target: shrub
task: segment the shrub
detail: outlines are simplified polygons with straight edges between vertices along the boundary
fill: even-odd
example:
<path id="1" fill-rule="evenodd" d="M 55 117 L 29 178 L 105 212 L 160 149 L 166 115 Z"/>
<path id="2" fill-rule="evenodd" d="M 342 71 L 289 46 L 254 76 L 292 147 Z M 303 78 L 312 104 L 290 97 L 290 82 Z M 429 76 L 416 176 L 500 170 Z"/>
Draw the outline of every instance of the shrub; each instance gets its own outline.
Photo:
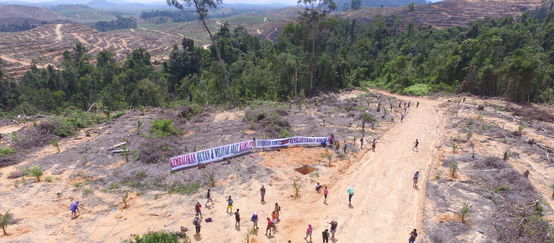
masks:
<path id="1" fill-rule="evenodd" d="M 465 221 L 471 212 L 472 205 L 466 202 L 464 202 L 462 208 L 461 207 L 460 213 L 461 221 L 465 223 L 467 221 Z"/>
<path id="2" fill-rule="evenodd" d="M 156 120 L 152 122 L 150 130 L 150 133 L 156 135 L 156 137 L 163 138 L 168 136 L 175 135 L 179 134 L 180 132 L 175 126 L 172 120 L 168 119 L 162 119 L 160 120 Z"/>
<path id="3" fill-rule="evenodd" d="M 458 166 L 457 162 L 455 161 L 451 161 L 450 163 L 451 177 L 453 177 L 454 178 L 458 169 L 459 169 Z"/>
<path id="4" fill-rule="evenodd" d="M 52 182 L 53 180 L 54 179 L 50 176 L 46 176 L 48 177 L 45 177 L 45 181 L 48 182 Z"/>
<path id="5" fill-rule="evenodd" d="M 16 149 L 8 147 L 0 147 L 0 157 L 6 156 L 7 155 L 12 154 L 16 152 Z"/>
<path id="6" fill-rule="evenodd" d="M 93 113 L 86 112 L 79 110 L 75 110 L 67 109 L 64 116 L 59 123 L 59 126 L 54 133 L 61 137 L 69 137 L 75 135 L 79 129 L 86 128 L 98 123 L 105 121 L 105 119 L 100 117 Z"/>
<path id="7" fill-rule="evenodd" d="M 415 84 L 410 86 L 403 89 L 401 93 L 407 95 L 420 96 L 424 96 L 429 94 L 431 90 L 431 88 L 428 84 L 418 83 L 420 84 Z"/>
<path id="8" fill-rule="evenodd" d="M 10 214 L 10 210 L 9 210 L 4 213 L 5 214 L 0 214 L 0 227 L 2 228 L 4 236 L 5 235 L 7 235 L 7 231 L 6 230 L 7 226 L 11 223 L 12 219 L 12 215 Z"/>
<path id="9" fill-rule="evenodd" d="M 151 232 L 141 236 L 136 234 L 133 240 L 126 241 L 129 243 L 179 243 L 178 236 L 175 234 L 170 233 L 166 232 Z"/>
<path id="10" fill-rule="evenodd" d="M 40 178 L 43 174 L 43 172 L 41 168 L 37 166 L 33 166 L 26 169 L 25 170 L 28 176 L 32 176 L 37 178 L 37 182 L 40 182 Z"/>
<path id="11" fill-rule="evenodd" d="M 285 135 L 292 136 L 290 124 L 285 117 L 284 117 L 287 113 L 278 109 L 270 112 L 263 110 L 251 110 L 247 111 L 245 115 L 244 120 L 252 124 L 252 129 L 263 129 L 268 136 L 272 137 Z"/>

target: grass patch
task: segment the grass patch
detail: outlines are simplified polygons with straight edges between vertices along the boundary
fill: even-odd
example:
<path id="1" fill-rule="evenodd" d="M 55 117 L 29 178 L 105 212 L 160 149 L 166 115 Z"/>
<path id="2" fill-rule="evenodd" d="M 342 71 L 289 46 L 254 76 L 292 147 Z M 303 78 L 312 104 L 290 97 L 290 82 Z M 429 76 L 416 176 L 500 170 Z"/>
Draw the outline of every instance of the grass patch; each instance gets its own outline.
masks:
<path id="1" fill-rule="evenodd" d="M 194 193 L 197 192 L 200 187 L 200 183 L 198 182 L 193 182 L 195 183 L 185 184 L 175 184 L 169 187 L 167 191 L 168 193 L 172 194 L 177 193 L 185 195 L 189 195 Z"/>
<path id="2" fill-rule="evenodd" d="M 9 155 L 15 153 L 16 153 L 16 149 L 8 147 L 0 147 L 0 158 L 4 156 Z"/>

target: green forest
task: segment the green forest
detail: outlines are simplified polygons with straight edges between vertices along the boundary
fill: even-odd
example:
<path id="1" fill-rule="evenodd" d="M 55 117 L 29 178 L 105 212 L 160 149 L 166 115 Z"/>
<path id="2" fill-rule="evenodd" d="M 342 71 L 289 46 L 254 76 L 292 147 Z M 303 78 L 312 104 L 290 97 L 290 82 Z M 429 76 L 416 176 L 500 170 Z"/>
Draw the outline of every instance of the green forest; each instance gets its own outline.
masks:
<path id="1" fill-rule="evenodd" d="M 486 96 L 501 96 L 513 101 L 524 102 L 554 102 L 554 13 L 545 8 L 525 13 L 517 18 L 487 19 L 476 21 L 468 27 L 457 27 L 441 30 L 416 24 L 413 20 L 393 16 L 377 18 L 370 22 L 360 22 L 354 19 L 338 19 L 326 14 L 334 7 L 329 5 L 327 11 L 315 12 L 307 8 L 296 23 L 289 23 L 283 28 L 277 41 L 273 42 L 248 34 L 242 26 L 232 29 L 226 23 L 214 35 L 217 45 L 204 49 L 195 45 L 193 40 L 184 38 L 179 45 L 175 45 L 166 62 L 159 66 L 153 64 L 147 51 L 140 49 L 132 51 L 124 61 L 118 62 L 113 52 L 103 51 L 93 58 L 81 43 L 76 43 L 72 51 L 64 52 L 61 67 L 32 68 L 17 82 L 5 78 L 0 81 L 0 111 L 6 115 L 14 114 L 57 113 L 71 106 L 84 110 L 94 105 L 108 111 L 146 106 L 165 106 L 188 103 L 237 105 L 252 100 L 284 101 L 312 96 L 324 92 L 356 87 L 378 87 L 405 94 L 424 95 L 434 92 L 465 92 Z M 224 66 L 218 60 L 216 48 L 219 52 Z"/>

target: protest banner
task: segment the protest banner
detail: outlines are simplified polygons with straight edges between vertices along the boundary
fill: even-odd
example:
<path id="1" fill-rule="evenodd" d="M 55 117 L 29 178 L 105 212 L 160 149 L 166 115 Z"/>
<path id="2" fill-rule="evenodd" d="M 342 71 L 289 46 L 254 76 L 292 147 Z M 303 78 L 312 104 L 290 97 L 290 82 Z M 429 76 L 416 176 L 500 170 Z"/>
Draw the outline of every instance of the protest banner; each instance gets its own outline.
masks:
<path id="1" fill-rule="evenodd" d="M 176 170 L 195 166 L 199 164 L 203 164 L 220 160 L 231 157 L 251 151 L 254 147 L 254 143 L 251 139 L 250 141 L 246 141 L 222 146 L 218 147 L 195 152 L 174 157 L 170 159 L 170 166 L 172 171 Z"/>
<path id="2" fill-rule="evenodd" d="M 274 139 L 260 140 L 256 140 L 256 147 L 259 148 L 265 148 L 280 147 L 296 145 L 320 145 L 324 142 L 328 144 L 330 137 L 289 137 L 291 138 Z"/>
<path id="3" fill-rule="evenodd" d="M 184 168 L 192 167 L 198 165 L 212 162 L 239 155 L 253 150 L 255 142 L 257 148 L 268 148 L 289 146 L 296 145 L 320 145 L 324 143 L 329 143 L 331 137 L 302 137 L 298 136 L 287 138 L 277 139 L 255 140 L 246 141 L 222 146 L 186 154 L 170 158 L 170 166 L 172 171 Z"/>

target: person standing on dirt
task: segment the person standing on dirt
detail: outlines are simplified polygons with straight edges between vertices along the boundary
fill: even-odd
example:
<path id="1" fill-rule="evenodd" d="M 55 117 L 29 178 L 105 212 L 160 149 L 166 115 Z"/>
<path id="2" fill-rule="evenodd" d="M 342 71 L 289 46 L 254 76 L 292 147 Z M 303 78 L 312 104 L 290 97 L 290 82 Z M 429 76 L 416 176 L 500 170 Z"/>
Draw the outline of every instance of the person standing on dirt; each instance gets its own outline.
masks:
<path id="1" fill-rule="evenodd" d="M 326 203 L 326 201 L 329 191 L 328 192 L 328 188 L 326 185 L 323 192 L 324 198 L 324 203 Z"/>
<path id="2" fill-rule="evenodd" d="M 195 206 L 196 217 L 200 216 L 200 218 L 202 218 L 202 214 L 201 209 L 202 207 L 200 203 L 198 201 L 197 204 Z"/>
<path id="3" fill-rule="evenodd" d="M 348 188 L 347 192 L 349 196 L 348 198 L 349 202 L 349 205 L 351 205 L 351 200 L 354 194 L 354 190 L 352 188 Z"/>
<path id="4" fill-rule="evenodd" d="M 416 103 L 416 108 L 418 108 L 419 107 L 419 101 Z M 465 99 L 465 98 L 464 98 Z M 465 100 L 464 100 L 465 101 Z"/>
<path id="5" fill-rule="evenodd" d="M 71 203 L 70 208 L 70 209 L 72 213 L 72 219 L 74 219 L 78 216 L 77 214 L 78 212 L 80 216 L 79 203 L 79 201 L 75 201 L 77 202 Z"/>
<path id="6" fill-rule="evenodd" d="M 337 154 L 339 152 L 340 146 L 340 142 L 337 140 L 335 144 Z"/>
<path id="7" fill-rule="evenodd" d="M 263 184 L 262 187 L 260 189 L 261 203 L 265 203 L 265 196 L 266 190 Z"/>
<path id="8" fill-rule="evenodd" d="M 238 208 L 234 214 L 235 214 L 235 222 L 236 220 L 235 225 L 236 227 L 240 227 L 240 215 L 239 210 Z"/>
<path id="9" fill-rule="evenodd" d="M 418 151 L 419 142 L 417 138 L 414 144 L 414 146 L 412 150 L 415 150 L 417 153 Z"/>
<path id="10" fill-rule="evenodd" d="M 376 148 L 376 139 L 373 139 L 372 144 L 372 151 L 375 152 Z"/>
<path id="11" fill-rule="evenodd" d="M 273 224 L 275 224 L 275 226 L 278 222 L 278 216 L 276 212 L 274 210 L 271 214 L 271 216 Z"/>
<path id="12" fill-rule="evenodd" d="M 345 155 L 347 152 L 347 145 L 346 141 L 344 141 L 344 145 L 343 150 Z"/>
<path id="13" fill-rule="evenodd" d="M 193 224 L 195 227 L 196 236 L 197 235 L 199 235 L 201 230 L 201 221 L 199 217 L 195 217 L 194 221 L 193 219 Z"/>
<path id="14" fill-rule="evenodd" d="M 330 229 L 331 234 L 331 238 L 334 239 L 335 239 L 335 234 L 337 229 L 338 223 L 338 222 L 334 220 L 328 223 L 331 225 L 331 231 Z"/>
<path id="15" fill-rule="evenodd" d="M 277 220 L 280 221 L 279 217 L 280 217 L 281 206 L 277 203 L 275 203 L 275 206 L 274 211 L 276 212 L 277 216 Z"/>
<path id="16" fill-rule="evenodd" d="M 401 122 L 403 122 L 404 118 L 404 113 L 401 113 Z"/>
<path id="17" fill-rule="evenodd" d="M 328 229 L 325 229 L 322 233 L 323 243 L 328 243 L 329 241 L 329 233 Z"/>
<path id="18" fill-rule="evenodd" d="M 257 230 L 259 229 L 258 226 L 258 216 L 256 212 L 254 212 L 253 216 L 252 214 L 251 220 L 253 223 L 253 229 Z"/>
<path id="19" fill-rule="evenodd" d="M 272 229 L 274 228 L 274 225 L 272 220 L 268 217 L 267 218 L 267 224 L 266 231 L 265 235 L 268 236 L 271 236 Z M 269 231 L 269 235 L 268 234 Z"/>
<path id="20" fill-rule="evenodd" d="M 207 197 L 207 200 L 205 204 L 207 207 L 208 203 L 211 203 L 213 205 L 214 203 L 211 196 L 211 189 L 208 189 L 206 197 Z"/>
<path id="21" fill-rule="evenodd" d="M 360 149 L 364 148 L 363 147 L 364 141 L 364 134 L 360 139 Z"/>
<path id="22" fill-rule="evenodd" d="M 416 239 L 418 235 L 417 231 L 418 230 L 414 229 L 413 230 L 410 234 L 409 243 L 415 243 Z"/>
<path id="23" fill-rule="evenodd" d="M 312 235 L 313 229 L 311 224 L 309 224 L 307 229 L 306 232 L 306 237 L 304 238 L 305 240 L 309 237 L 310 237 L 310 241 L 308 242 L 312 242 Z"/>
<path id="24" fill-rule="evenodd" d="M 417 189 L 418 188 L 417 184 L 418 184 L 419 175 L 419 171 L 418 171 L 414 174 L 413 181 L 413 187 Z"/>
<path id="25" fill-rule="evenodd" d="M 225 212 L 232 213 L 233 203 L 233 201 L 230 195 L 227 200 L 227 211 Z"/>

